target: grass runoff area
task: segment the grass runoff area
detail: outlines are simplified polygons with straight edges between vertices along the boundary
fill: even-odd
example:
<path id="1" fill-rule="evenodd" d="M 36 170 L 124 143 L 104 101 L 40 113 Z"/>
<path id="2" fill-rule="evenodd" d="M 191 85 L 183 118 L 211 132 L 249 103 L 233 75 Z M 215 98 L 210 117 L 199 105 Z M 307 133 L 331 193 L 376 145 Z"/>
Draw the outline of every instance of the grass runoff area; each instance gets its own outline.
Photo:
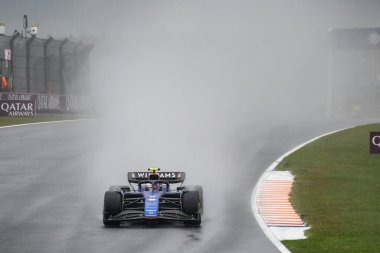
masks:
<path id="1" fill-rule="evenodd" d="M 56 121 L 67 120 L 78 119 L 79 117 L 80 116 L 72 115 L 60 115 L 54 114 L 56 115 L 38 115 L 34 117 L 0 117 L 0 127 L 3 126 L 13 125 L 24 124 L 41 122 Z"/>
<path id="2" fill-rule="evenodd" d="M 290 170 L 295 176 L 294 184 L 290 198 L 294 207 L 311 229 L 306 232 L 307 240 L 281 241 L 292 252 L 376 252 L 380 252 L 380 154 L 369 154 L 369 131 L 380 131 L 380 124 L 373 124 L 354 128 L 324 137 L 306 146 L 292 154 L 282 161 L 276 169 L 281 170 Z"/>

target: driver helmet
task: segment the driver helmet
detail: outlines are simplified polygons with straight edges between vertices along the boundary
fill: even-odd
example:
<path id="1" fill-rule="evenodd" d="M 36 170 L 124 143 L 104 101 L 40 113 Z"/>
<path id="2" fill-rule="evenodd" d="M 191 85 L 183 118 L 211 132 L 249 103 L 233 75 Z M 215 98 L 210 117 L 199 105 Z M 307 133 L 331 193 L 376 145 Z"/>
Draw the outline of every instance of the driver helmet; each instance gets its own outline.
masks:
<path id="1" fill-rule="evenodd" d="M 153 189 L 151 188 L 153 187 L 151 183 L 147 183 L 144 188 L 145 188 L 145 191 L 149 191 Z"/>

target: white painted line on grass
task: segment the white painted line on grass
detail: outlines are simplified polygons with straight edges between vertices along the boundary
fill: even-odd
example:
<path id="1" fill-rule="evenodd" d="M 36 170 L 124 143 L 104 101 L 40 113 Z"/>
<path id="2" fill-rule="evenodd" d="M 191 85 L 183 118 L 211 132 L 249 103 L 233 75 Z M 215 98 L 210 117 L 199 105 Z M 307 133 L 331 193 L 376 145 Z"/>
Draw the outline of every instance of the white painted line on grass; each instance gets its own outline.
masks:
<path id="1" fill-rule="evenodd" d="M 329 132 L 316 137 L 309 140 L 295 147 L 284 154 L 274 161 L 264 172 L 257 183 L 252 192 L 251 199 L 251 205 L 254 216 L 256 220 L 262 229 L 264 233 L 271 241 L 277 248 L 280 252 L 285 253 L 291 253 L 281 242 L 275 235 L 273 231 L 268 227 L 261 216 L 259 212 L 258 205 L 258 192 L 266 178 L 271 174 L 270 172 L 274 170 L 281 161 L 286 157 L 308 144 L 328 135 L 329 135 L 345 130 L 349 129 L 354 127 L 348 127 L 350 128 L 345 128 Z"/>

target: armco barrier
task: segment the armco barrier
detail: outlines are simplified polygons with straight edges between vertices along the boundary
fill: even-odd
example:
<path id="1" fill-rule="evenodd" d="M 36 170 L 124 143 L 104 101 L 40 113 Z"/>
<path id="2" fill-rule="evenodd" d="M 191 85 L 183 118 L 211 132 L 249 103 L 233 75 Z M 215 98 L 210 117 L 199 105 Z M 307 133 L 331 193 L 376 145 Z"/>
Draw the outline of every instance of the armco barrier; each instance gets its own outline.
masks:
<path id="1" fill-rule="evenodd" d="M 28 101 L 32 100 L 36 101 L 36 113 L 79 113 L 86 112 L 90 111 L 91 104 L 90 97 L 85 96 L 67 95 L 59 95 L 37 94 L 29 94 L 7 93 L 0 93 L 0 100 L 17 100 Z"/>

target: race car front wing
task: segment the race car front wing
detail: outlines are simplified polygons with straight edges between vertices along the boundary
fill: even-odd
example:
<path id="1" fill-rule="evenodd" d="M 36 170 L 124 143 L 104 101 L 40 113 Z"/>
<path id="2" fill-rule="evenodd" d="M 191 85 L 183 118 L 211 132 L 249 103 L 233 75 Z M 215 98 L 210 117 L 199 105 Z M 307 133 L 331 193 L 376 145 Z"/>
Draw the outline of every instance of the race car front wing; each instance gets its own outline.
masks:
<path id="1" fill-rule="evenodd" d="M 158 213 L 157 216 L 146 216 L 144 212 L 145 211 L 137 210 L 125 210 L 116 215 L 112 216 L 105 220 L 113 221 L 117 220 L 118 221 L 128 221 L 149 220 L 163 220 L 184 221 L 194 221 L 198 218 L 191 215 L 188 215 L 179 210 L 163 210 Z"/>

